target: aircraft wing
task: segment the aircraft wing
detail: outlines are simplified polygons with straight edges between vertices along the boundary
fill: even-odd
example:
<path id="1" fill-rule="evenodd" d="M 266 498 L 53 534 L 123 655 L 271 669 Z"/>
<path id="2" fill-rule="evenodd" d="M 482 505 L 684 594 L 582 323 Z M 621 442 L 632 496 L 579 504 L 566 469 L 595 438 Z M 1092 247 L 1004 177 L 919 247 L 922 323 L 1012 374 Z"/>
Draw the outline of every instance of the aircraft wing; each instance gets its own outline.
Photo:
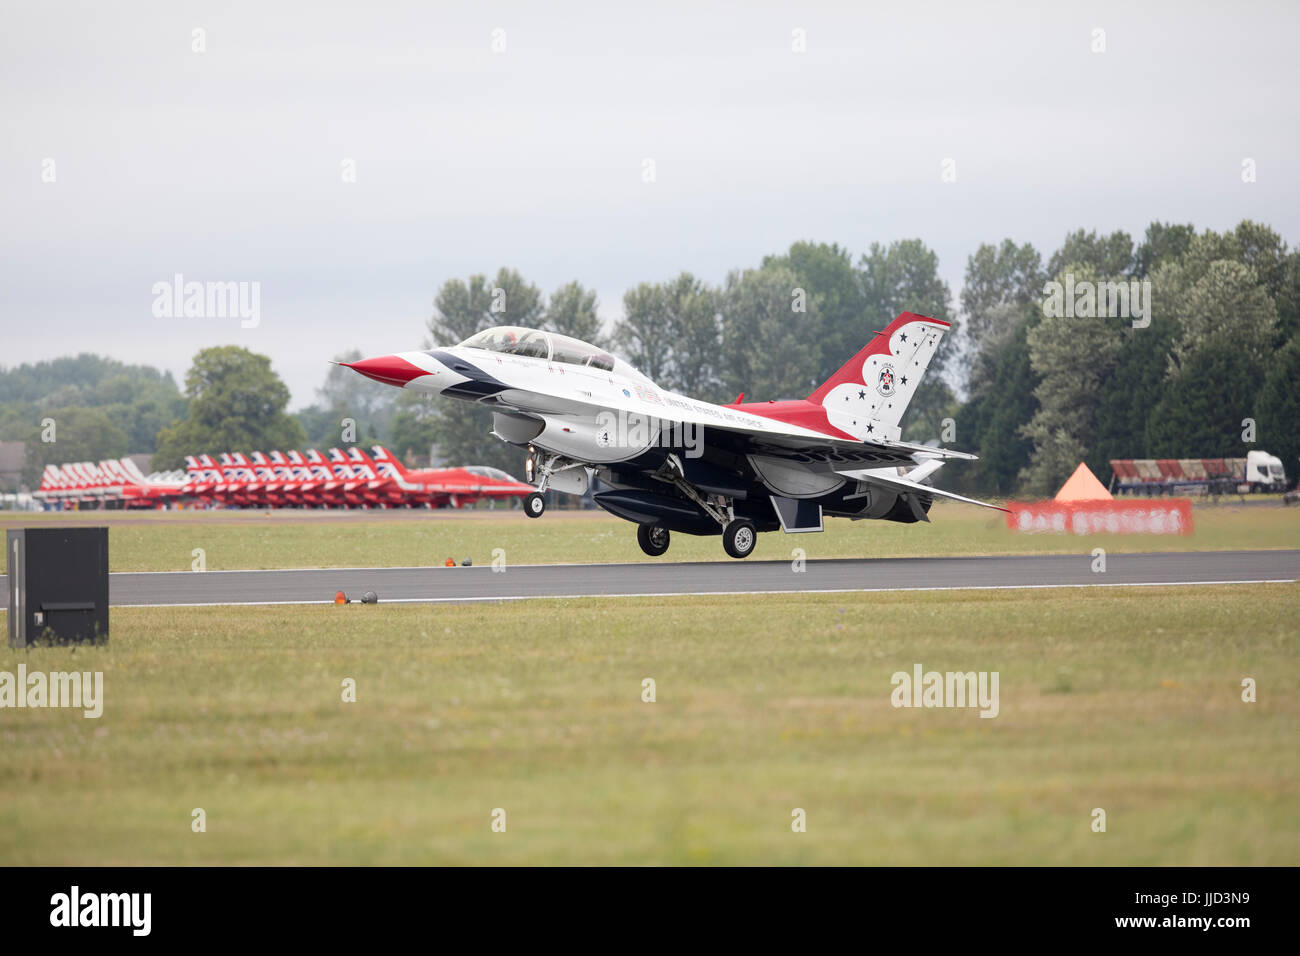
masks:
<path id="1" fill-rule="evenodd" d="M 977 455 L 898 440 L 876 439 L 869 441 L 836 438 L 796 426 L 784 426 L 779 422 L 772 422 L 778 428 L 756 431 L 733 425 L 702 422 L 707 427 L 746 436 L 753 452 L 792 458 L 804 462 L 830 461 L 834 463 L 830 470 L 841 471 L 837 464 L 859 462 L 913 464 L 918 456 L 941 460 L 977 460 Z"/>
<path id="2" fill-rule="evenodd" d="M 915 463 L 914 454 L 939 459 L 971 459 L 976 456 L 902 441 L 896 424 L 880 421 L 880 432 L 864 441 L 831 425 L 823 408 L 807 402 L 811 415 L 805 423 L 782 413 L 764 414 L 736 405 L 715 405 L 662 389 L 646 379 L 639 381 L 591 367 L 554 363 L 541 370 L 530 361 L 485 351 L 469 360 L 453 350 L 433 348 L 343 364 L 375 380 L 402 387 L 415 384 L 428 375 L 444 375 L 442 393 L 478 401 L 481 405 L 532 419 L 589 420 L 607 411 L 653 419 L 666 425 L 685 424 L 707 428 L 705 441 L 739 455 L 756 454 L 787 458 L 816 470 L 830 470 L 842 465 L 883 466 Z"/>
<path id="3" fill-rule="evenodd" d="M 914 465 L 917 456 L 942 460 L 975 460 L 975 455 L 900 440 L 883 438 L 866 441 L 831 436 L 820 431 L 731 408 L 696 402 L 685 397 L 646 388 L 635 395 L 583 390 L 545 393 L 512 389 L 493 396 L 488 404 L 526 415 L 562 418 L 566 415 L 589 418 L 605 410 L 655 418 L 667 425 L 672 423 L 697 425 L 709 430 L 706 440 L 715 444 L 721 435 L 739 454 L 760 454 L 782 457 L 828 470 L 843 465 Z"/>

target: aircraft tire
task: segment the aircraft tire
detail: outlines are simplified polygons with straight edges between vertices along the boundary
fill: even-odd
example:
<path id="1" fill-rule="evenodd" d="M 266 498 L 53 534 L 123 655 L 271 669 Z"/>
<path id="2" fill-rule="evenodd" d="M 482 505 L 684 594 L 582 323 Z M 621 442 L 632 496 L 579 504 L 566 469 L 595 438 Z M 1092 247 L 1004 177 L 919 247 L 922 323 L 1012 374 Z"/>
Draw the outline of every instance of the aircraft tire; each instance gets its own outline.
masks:
<path id="1" fill-rule="evenodd" d="M 524 497 L 523 502 L 523 509 L 526 515 L 531 518 L 538 518 L 545 512 L 545 502 L 543 497 L 540 493 L 534 492 Z"/>
<path id="2" fill-rule="evenodd" d="M 659 524 L 649 525 L 638 525 L 637 536 L 638 543 L 644 553 L 650 556 L 660 556 L 668 551 L 670 543 L 670 531 Z"/>
<path id="3" fill-rule="evenodd" d="M 757 542 L 757 534 L 754 524 L 748 520 L 742 518 L 734 520 L 727 525 L 723 533 L 724 550 L 732 558 L 743 559 L 752 554 Z"/>

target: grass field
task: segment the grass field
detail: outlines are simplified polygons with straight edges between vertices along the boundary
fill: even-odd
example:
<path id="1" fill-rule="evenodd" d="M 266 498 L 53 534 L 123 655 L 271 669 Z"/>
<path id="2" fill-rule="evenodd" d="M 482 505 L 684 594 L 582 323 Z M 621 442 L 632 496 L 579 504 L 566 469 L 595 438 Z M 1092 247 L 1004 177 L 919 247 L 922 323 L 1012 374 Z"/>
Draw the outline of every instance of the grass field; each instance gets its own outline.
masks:
<path id="1" fill-rule="evenodd" d="M 407 605 L 115 610 L 109 649 L 0 651 L 0 670 L 103 670 L 106 704 L 98 721 L 68 710 L 0 710 L 0 864 L 427 863 L 1300 864 L 1300 588 L 1292 584 L 1226 587 L 556 601 L 450 606 Z M 1000 673 L 1000 715 L 982 720 L 973 710 L 894 709 L 889 676 L 916 663 L 935 670 L 994 670 Z M 1258 703 L 1242 703 L 1240 681 L 1258 679 Z M 207 811 L 207 833 L 191 833 L 191 809 Z M 506 809 L 507 833 L 490 832 L 492 809 Z M 341 681 L 355 678 L 357 702 L 340 701 Z M 657 681 L 657 702 L 641 702 L 642 679 Z M 791 832 L 791 811 L 807 812 L 807 833 Z M 1091 832 L 1091 811 L 1107 812 L 1107 833 Z"/>
<path id="2" fill-rule="evenodd" d="M 107 524 L 110 529 L 110 561 L 113 571 L 190 570 L 195 549 L 203 549 L 208 570 L 249 568 L 414 566 L 441 565 L 447 557 L 489 564 L 496 548 L 504 549 L 510 564 L 719 560 L 723 555 L 720 538 L 674 535 L 671 550 L 660 559 L 647 558 L 636 544 L 634 526 L 601 512 L 551 512 L 536 520 L 523 517 L 519 511 L 353 513 L 228 511 L 224 512 L 0 514 L 0 528 L 48 524 Z M 1194 510 L 1195 533 L 1187 536 L 1022 534 L 1007 529 L 1004 514 L 961 504 L 935 503 L 931 523 L 901 524 L 893 522 L 828 519 L 825 533 L 791 536 L 775 533 L 760 536 L 755 558 L 788 558 L 795 547 L 804 548 L 808 558 L 880 557 L 1075 552 L 1101 546 L 1110 552 L 1170 550 L 1230 550 L 1300 547 L 1300 509 L 1273 504 L 1201 506 Z"/>

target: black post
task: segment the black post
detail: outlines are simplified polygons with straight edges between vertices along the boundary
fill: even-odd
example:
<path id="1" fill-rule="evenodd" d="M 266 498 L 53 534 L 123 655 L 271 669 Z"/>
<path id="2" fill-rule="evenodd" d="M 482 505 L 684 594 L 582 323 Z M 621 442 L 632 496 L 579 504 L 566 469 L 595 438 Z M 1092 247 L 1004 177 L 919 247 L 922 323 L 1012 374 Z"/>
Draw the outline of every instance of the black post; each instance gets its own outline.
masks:
<path id="1" fill-rule="evenodd" d="M 9 586 L 9 645 L 17 649 L 50 644 L 106 643 L 109 635 L 108 531 L 106 527 L 74 528 L 51 527 L 8 530 L 6 544 Z"/>

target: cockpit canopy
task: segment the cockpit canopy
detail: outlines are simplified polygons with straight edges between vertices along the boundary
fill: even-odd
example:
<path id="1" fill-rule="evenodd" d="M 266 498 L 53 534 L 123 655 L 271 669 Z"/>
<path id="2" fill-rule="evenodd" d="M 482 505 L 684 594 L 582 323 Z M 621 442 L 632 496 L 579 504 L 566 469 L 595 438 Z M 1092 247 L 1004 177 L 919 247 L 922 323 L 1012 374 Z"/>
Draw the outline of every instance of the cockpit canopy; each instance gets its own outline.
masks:
<path id="1" fill-rule="evenodd" d="M 570 365 L 582 366 L 612 372 L 615 368 L 615 358 L 593 345 L 560 334 L 518 327 L 502 326 L 481 331 L 459 344 L 463 347 L 481 349 L 494 352 L 539 358 Z"/>
<path id="2" fill-rule="evenodd" d="M 478 476 L 483 477 L 506 481 L 518 481 L 503 470 L 494 467 L 486 466 L 467 466 L 465 470 L 470 473 Z"/>

